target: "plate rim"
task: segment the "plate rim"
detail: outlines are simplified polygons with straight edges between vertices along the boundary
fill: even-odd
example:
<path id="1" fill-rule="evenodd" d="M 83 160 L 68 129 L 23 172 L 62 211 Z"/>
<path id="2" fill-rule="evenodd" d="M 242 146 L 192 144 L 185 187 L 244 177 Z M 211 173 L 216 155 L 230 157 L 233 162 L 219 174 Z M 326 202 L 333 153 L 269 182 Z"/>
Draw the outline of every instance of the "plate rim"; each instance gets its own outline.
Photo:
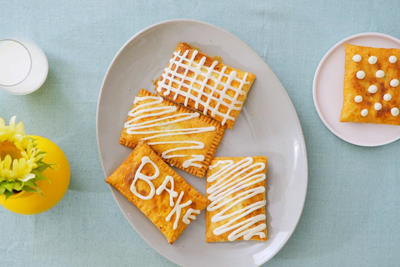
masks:
<path id="1" fill-rule="evenodd" d="M 342 140 L 348 143 L 359 146 L 364 147 L 376 147 L 386 145 L 396 141 L 400 139 L 400 134 L 396 137 L 384 141 L 368 144 L 360 142 L 355 142 L 347 140 L 344 136 L 340 135 L 327 121 L 323 115 L 317 99 L 317 84 L 320 72 L 327 59 L 331 54 L 335 50 L 342 45 L 350 40 L 361 37 L 366 37 L 370 36 L 387 38 L 400 44 L 400 39 L 387 34 L 376 32 L 363 32 L 365 33 L 360 33 L 349 36 L 345 38 L 338 42 L 329 49 L 325 54 L 319 63 L 316 69 L 313 80 L 313 98 L 314 106 L 321 120 L 325 126 L 329 130 L 337 137 Z"/>
<path id="2" fill-rule="evenodd" d="M 290 234 L 287 235 L 284 240 L 273 253 L 271 253 L 270 257 L 260 263 L 264 264 L 270 260 L 284 247 L 295 231 L 301 218 L 303 213 L 308 190 L 308 162 L 307 149 L 303 131 L 298 114 L 292 101 L 283 85 L 268 64 L 249 46 L 242 40 L 230 32 L 224 29 L 210 23 L 202 21 L 190 19 L 171 19 L 158 22 L 144 28 L 128 39 L 118 51 L 108 67 L 103 79 L 101 86 L 97 104 L 96 117 L 96 133 L 97 145 L 101 166 L 105 177 L 108 177 L 102 160 L 102 156 L 99 139 L 99 129 L 98 125 L 99 121 L 100 99 L 101 100 L 105 83 L 109 75 L 110 70 L 121 53 L 129 44 L 144 33 L 158 26 L 171 23 L 196 23 L 215 28 L 229 35 L 250 48 L 251 52 L 252 53 L 261 59 L 270 70 L 274 79 L 277 80 L 283 89 L 283 96 L 289 101 L 292 110 L 296 116 L 296 122 L 301 135 L 301 147 L 303 152 L 304 162 L 304 171 L 305 175 L 304 180 L 305 185 L 304 193 L 304 197 L 301 202 L 301 208 L 298 217 Z M 153 249 L 162 256 L 175 264 L 180 265 L 178 262 L 160 252 L 157 248 L 153 247 L 141 234 L 131 222 L 123 210 L 120 204 L 117 200 L 115 193 L 111 185 L 108 185 L 115 201 L 123 215 L 139 236 Z"/>

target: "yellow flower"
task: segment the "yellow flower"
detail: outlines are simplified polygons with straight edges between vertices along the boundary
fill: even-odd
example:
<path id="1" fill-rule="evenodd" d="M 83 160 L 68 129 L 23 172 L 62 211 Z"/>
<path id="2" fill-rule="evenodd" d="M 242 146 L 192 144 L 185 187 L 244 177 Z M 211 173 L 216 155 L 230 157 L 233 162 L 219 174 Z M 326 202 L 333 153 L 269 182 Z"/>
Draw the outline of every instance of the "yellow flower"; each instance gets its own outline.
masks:
<path id="1" fill-rule="evenodd" d="M 16 123 L 16 118 L 15 116 L 11 118 L 8 126 L 6 126 L 4 120 L 0 117 L 0 181 L 17 181 L 26 182 L 36 177 L 31 171 L 38 167 L 37 163 L 42 159 L 44 155 L 39 149 L 35 148 L 34 140 L 26 136 L 24 130 L 23 122 Z"/>

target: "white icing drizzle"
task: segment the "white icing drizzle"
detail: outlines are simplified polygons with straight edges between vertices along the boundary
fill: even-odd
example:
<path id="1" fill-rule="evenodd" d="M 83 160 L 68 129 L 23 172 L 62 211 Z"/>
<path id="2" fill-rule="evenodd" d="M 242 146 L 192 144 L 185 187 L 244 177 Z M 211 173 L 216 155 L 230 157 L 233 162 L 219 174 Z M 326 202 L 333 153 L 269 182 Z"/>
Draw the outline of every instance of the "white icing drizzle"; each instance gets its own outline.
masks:
<path id="1" fill-rule="evenodd" d="M 383 96 L 383 97 L 385 101 L 390 101 L 392 98 L 391 94 L 388 93 Z"/>
<path id="2" fill-rule="evenodd" d="M 165 88 L 164 96 L 170 95 L 171 91 L 175 93 L 173 101 L 180 95 L 185 97 L 184 105 L 187 106 L 189 99 L 195 101 L 195 108 L 198 109 L 200 104 L 204 108 L 203 113 L 207 115 L 207 111 L 211 111 L 211 116 L 214 117 L 217 115 L 223 118 L 222 125 L 228 120 L 236 120 L 230 114 L 232 110 L 240 110 L 243 104 L 242 101 L 237 100 L 238 96 L 246 93 L 242 91 L 243 85 L 251 83 L 246 81 L 248 73 L 245 73 L 243 79 L 237 78 L 237 71 L 231 71 L 231 74 L 226 74 L 227 66 L 224 66 L 220 72 L 215 68 L 219 61 L 214 61 L 210 67 L 203 65 L 206 61 L 206 57 L 202 58 L 199 63 L 194 62 L 195 57 L 199 52 L 196 50 L 193 51 L 191 58 L 187 57 L 190 50 L 186 50 L 181 56 L 180 52 L 174 52 L 173 58 L 169 61 L 169 65 L 162 75 L 163 79 L 159 81 L 157 91 L 160 92 Z M 221 105 L 227 107 L 228 111 L 225 113 L 218 111 Z M 231 84 L 234 80 L 240 84 L 238 88 L 233 87 Z M 231 98 L 227 93 L 228 89 L 236 94 Z M 183 74 L 176 72 L 180 68 L 186 69 Z M 187 77 L 189 71 L 194 72 L 194 77 Z M 210 101 L 217 101 L 215 107 L 210 106 Z M 187 92 L 181 90 L 182 86 L 188 88 Z M 208 88 L 211 92 L 206 94 L 204 88 Z M 178 84 L 178 88 L 173 88 L 172 83 Z M 208 81 L 212 81 L 214 86 L 207 84 Z M 226 82 L 221 81 L 223 77 L 227 78 Z M 202 96 L 207 97 L 206 101 L 201 99 Z M 220 97 L 215 97 L 214 92 L 220 95 Z M 194 95 L 190 92 L 196 92 L 197 96 Z M 190 84 L 183 83 L 185 81 L 189 82 Z M 202 76 L 202 80 L 197 79 Z M 213 74 L 218 76 L 217 79 Z M 194 86 L 196 83 L 197 87 Z"/>
<path id="3" fill-rule="evenodd" d="M 190 222 L 189 218 L 190 219 L 195 220 L 196 218 L 196 216 L 191 214 L 200 214 L 200 211 L 199 210 L 195 210 L 191 208 L 189 208 L 185 214 L 182 220 L 184 223 L 189 224 Z"/>
<path id="4" fill-rule="evenodd" d="M 376 63 L 378 59 L 376 56 L 371 56 L 371 58 L 370 56 L 368 60 L 369 64 L 371 64 L 372 65 Z"/>
<path id="5" fill-rule="evenodd" d="M 142 159 L 141 164 L 135 174 L 134 179 L 132 183 L 130 188 L 131 192 L 137 196 L 138 197 L 144 200 L 148 200 L 152 198 L 155 194 L 155 188 L 152 182 L 150 181 L 155 179 L 159 176 L 160 172 L 159 169 L 156 165 L 149 157 L 145 156 Z M 144 181 L 148 184 L 150 188 L 150 192 L 148 196 L 143 196 L 137 192 L 135 184 L 138 179 L 140 179 Z M 141 172 L 143 168 L 147 163 L 149 163 L 154 167 L 155 171 L 154 175 L 150 176 L 141 173 Z"/>
<path id="6" fill-rule="evenodd" d="M 372 94 L 377 92 L 378 91 L 378 87 L 375 85 L 370 85 L 370 87 L 368 89 L 369 92 L 372 93 Z"/>
<path id="7" fill-rule="evenodd" d="M 365 72 L 361 70 L 360 70 L 356 73 L 356 77 L 359 79 L 364 79 L 365 77 Z"/>
<path id="8" fill-rule="evenodd" d="M 164 141 L 160 142 L 149 142 L 148 145 L 153 146 L 151 145 L 170 144 L 192 144 L 192 146 L 184 146 L 167 150 L 163 152 L 162 151 L 162 156 L 164 159 L 168 159 L 178 157 L 185 157 L 188 155 L 182 155 L 178 154 L 169 155 L 168 153 L 180 150 L 193 149 L 203 149 L 204 147 L 204 143 L 199 141 Z M 190 166 L 194 166 L 198 167 L 201 164 L 192 163 L 195 161 L 201 159 L 205 160 L 204 159 L 203 157 L 199 157 L 203 155 L 196 155 L 196 158 L 193 158 L 185 161 L 182 165 L 185 169 L 186 168 Z"/>
<path id="9" fill-rule="evenodd" d="M 361 112 L 361 116 L 364 117 L 366 117 L 368 114 L 368 110 L 367 109 L 363 109 Z"/>
<path id="10" fill-rule="evenodd" d="M 170 206 L 174 207 L 167 217 L 165 218 L 168 223 L 175 212 L 176 214 L 176 218 L 173 227 L 174 231 L 177 228 L 182 209 L 183 208 L 190 205 L 192 202 L 192 200 L 187 201 L 185 204 L 180 204 L 185 191 L 181 191 L 175 207 L 174 204 L 173 198 L 177 197 L 178 193 L 174 189 L 174 180 L 172 176 L 167 175 L 164 180 L 161 186 L 159 186 L 156 191 L 154 185 L 151 181 L 157 178 L 161 174 L 158 167 L 149 157 L 145 156 L 142 159 L 141 164 L 135 174 L 135 176 L 130 188 L 131 192 L 138 197 L 144 200 L 148 200 L 153 198 L 155 194 L 159 195 L 165 190 L 170 196 Z M 137 192 L 135 184 L 139 178 L 144 181 L 150 186 L 150 192 L 148 196 L 143 196 Z M 189 208 L 184 216 L 181 220 L 186 224 L 190 223 L 190 219 L 195 220 L 196 216 L 191 214 L 199 214 L 200 210 Z M 152 176 L 148 176 L 142 173 L 141 172 L 144 166 L 148 163 L 152 165 L 155 171 L 155 172 Z M 168 181 L 171 185 L 172 188 L 168 189 L 167 186 Z"/>
<path id="11" fill-rule="evenodd" d="M 193 163 L 195 161 L 200 161 L 200 162 L 204 161 L 205 157 L 204 155 L 190 155 L 194 158 L 185 161 L 182 166 L 184 167 L 182 168 L 188 168 L 186 167 L 192 166 L 200 168 L 202 168 L 202 166 L 201 164 Z"/>
<path id="12" fill-rule="evenodd" d="M 163 102 L 163 98 L 159 96 L 148 96 L 144 97 L 136 97 L 133 104 L 137 104 L 142 101 L 151 100 L 151 102 L 140 104 L 130 111 L 127 116 L 134 117 L 126 122 L 124 126 L 128 134 L 137 135 L 151 135 L 140 140 L 151 140 L 167 136 L 183 135 L 188 134 L 198 134 L 198 133 L 215 131 L 215 126 L 194 128 L 162 130 L 156 130 L 151 128 L 174 124 L 178 122 L 186 121 L 200 116 L 200 114 L 196 112 L 190 113 L 176 113 L 178 107 L 172 106 L 156 106 Z M 175 151 L 184 150 L 203 149 L 205 146 L 203 142 L 197 141 L 189 141 L 157 141 L 149 142 L 148 145 L 176 144 L 178 147 L 164 151 L 162 154 L 163 159 L 168 159 L 178 157 L 185 157 L 190 156 L 184 154 L 172 155 L 168 154 Z M 184 161 L 183 166 L 185 168 L 192 166 L 201 168 L 203 166 L 193 162 L 196 161 L 203 161 L 205 157 L 202 155 L 191 155 L 193 158 Z M 145 121 L 139 123 L 138 121 L 145 118 L 150 118 Z M 160 118 L 152 118 L 157 116 L 163 116 Z M 178 146 L 182 144 L 186 144 L 186 146 Z"/>
<path id="13" fill-rule="evenodd" d="M 392 64 L 397 62 L 397 57 L 393 55 L 389 57 L 389 62 L 392 63 Z"/>
<path id="14" fill-rule="evenodd" d="M 360 95 L 357 95 L 354 99 L 355 102 L 357 103 L 361 103 L 363 99 L 364 98 Z"/>
<path id="15" fill-rule="evenodd" d="M 379 111 L 380 109 L 381 111 L 382 105 L 381 103 L 380 103 L 375 103 L 374 106 L 375 110 Z"/>
<path id="16" fill-rule="evenodd" d="M 177 228 L 182 208 L 183 208 L 190 205 L 193 202 L 190 200 L 188 201 L 184 204 L 180 204 L 180 202 L 185 192 L 181 191 L 180 195 L 174 208 L 173 209 L 166 218 L 166 222 L 167 220 L 169 222 L 171 219 L 173 214 L 176 213 L 176 218 L 174 222 L 173 228 L 174 230 Z M 197 210 L 196 210 L 199 214 L 201 212 Z"/>
<path id="17" fill-rule="evenodd" d="M 391 114 L 396 117 L 397 116 L 399 115 L 399 109 L 395 107 L 396 108 L 392 108 L 391 110 Z"/>
<path id="18" fill-rule="evenodd" d="M 161 186 L 156 190 L 156 194 L 159 195 L 164 191 L 164 190 L 168 192 L 170 196 L 170 206 L 172 207 L 174 206 L 174 202 L 173 198 L 178 197 L 178 193 L 175 191 L 174 190 L 174 180 L 172 176 L 167 175 L 164 180 Z M 171 187 L 169 190 L 167 187 L 167 183 L 170 182 L 171 186 Z"/>
<path id="19" fill-rule="evenodd" d="M 207 179 L 209 183 L 216 181 L 212 186 L 207 189 L 208 198 L 211 202 L 207 208 L 208 211 L 213 211 L 225 207 L 211 218 L 212 223 L 235 217 L 225 224 L 215 229 L 213 234 L 218 235 L 233 230 L 228 237 L 228 241 L 233 241 L 242 236 L 245 240 L 249 240 L 253 236 L 258 235 L 264 239 L 265 235 L 262 231 L 266 228 L 266 224 L 263 223 L 255 227 L 250 227 L 259 222 L 265 220 L 266 216 L 263 214 L 258 215 L 241 222 L 236 222 L 256 210 L 264 208 L 266 204 L 265 200 L 259 201 L 236 211 L 229 212 L 232 208 L 237 207 L 239 203 L 256 195 L 265 193 L 265 187 L 261 186 L 248 189 L 249 186 L 260 182 L 266 179 L 266 175 L 258 173 L 266 168 L 265 163 L 253 163 L 253 157 L 247 157 L 236 163 L 231 160 L 220 160 L 214 166 L 210 166 L 211 169 L 223 164 L 223 167 Z M 236 195 L 232 197 L 233 193 L 241 192 Z"/>
<path id="20" fill-rule="evenodd" d="M 355 55 L 354 55 L 352 59 L 353 59 L 354 62 L 360 62 L 362 59 L 361 55 L 357 54 Z"/>
<path id="21" fill-rule="evenodd" d="M 393 87 L 397 87 L 399 84 L 399 80 L 397 79 L 392 79 L 390 82 L 390 86 Z"/>
<path id="22" fill-rule="evenodd" d="M 376 77 L 379 78 L 383 78 L 385 76 L 385 72 L 382 70 L 378 70 L 376 73 Z"/>

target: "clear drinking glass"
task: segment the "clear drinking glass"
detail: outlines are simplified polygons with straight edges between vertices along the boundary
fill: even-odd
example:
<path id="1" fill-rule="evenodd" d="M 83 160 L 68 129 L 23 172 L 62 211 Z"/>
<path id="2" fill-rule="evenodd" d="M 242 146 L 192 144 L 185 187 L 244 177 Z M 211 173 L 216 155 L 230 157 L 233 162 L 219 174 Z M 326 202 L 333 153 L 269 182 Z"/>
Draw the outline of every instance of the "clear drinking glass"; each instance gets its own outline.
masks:
<path id="1" fill-rule="evenodd" d="M 0 89 L 12 94 L 19 95 L 25 95 L 33 92 L 40 88 L 47 78 L 49 68 L 47 58 L 43 51 L 35 44 L 29 41 L 24 40 L 4 39 L 0 41 Z"/>

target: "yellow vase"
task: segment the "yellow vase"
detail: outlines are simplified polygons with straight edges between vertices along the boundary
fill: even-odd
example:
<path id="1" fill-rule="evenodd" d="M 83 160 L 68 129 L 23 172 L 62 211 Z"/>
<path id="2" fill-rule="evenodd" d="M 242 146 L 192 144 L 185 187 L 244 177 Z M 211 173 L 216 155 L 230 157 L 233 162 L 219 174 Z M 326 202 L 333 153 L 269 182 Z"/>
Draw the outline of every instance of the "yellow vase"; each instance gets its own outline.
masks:
<path id="1" fill-rule="evenodd" d="M 47 151 L 43 161 L 47 163 L 56 163 L 59 167 L 54 170 L 47 168 L 43 173 L 51 182 L 50 184 L 47 180 L 38 181 L 37 183 L 41 190 L 44 197 L 37 193 L 21 192 L 10 197 L 6 200 L 4 195 L 0 195 L 0 204 L 5 208 L 13 212 L 26 215 L 31 215 L 43 212 L 55 206 L 62 198 L 65 194 L 68 188 L 70 180 L 70 169 L 68 161 L 65 155 L 57 145 L 51 141 L 45 138 L 37 136 L 29 136 L 35 139 L 38 144 L 37 147 L 42 151 Z"/>
<path id="2" fill-rule="evenodd" d="M 26 191 L 22 191 L 9 197 L 9 199 L 16 199 L 26 197 L 34 193 L 24 192 Z"/>

